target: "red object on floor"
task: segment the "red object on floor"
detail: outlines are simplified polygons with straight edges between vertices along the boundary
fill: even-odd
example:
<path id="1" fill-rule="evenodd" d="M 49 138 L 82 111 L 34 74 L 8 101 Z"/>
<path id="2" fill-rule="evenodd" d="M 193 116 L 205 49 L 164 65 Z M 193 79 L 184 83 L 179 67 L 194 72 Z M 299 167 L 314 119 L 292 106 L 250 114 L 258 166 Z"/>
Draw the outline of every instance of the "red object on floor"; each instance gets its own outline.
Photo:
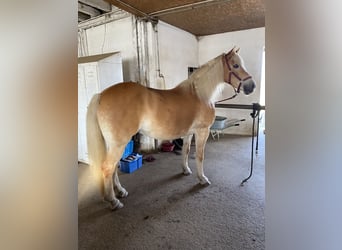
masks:
<path id="1" fill-rule="evenodd" d="M 174 144 L 169 142 L 164 142 L 166 143 L 162 143 L 161 147 L 162 146 L 161 150 L 162 148 L 162 151 L 167 152 L 172 152 L 175 146 Z"/>

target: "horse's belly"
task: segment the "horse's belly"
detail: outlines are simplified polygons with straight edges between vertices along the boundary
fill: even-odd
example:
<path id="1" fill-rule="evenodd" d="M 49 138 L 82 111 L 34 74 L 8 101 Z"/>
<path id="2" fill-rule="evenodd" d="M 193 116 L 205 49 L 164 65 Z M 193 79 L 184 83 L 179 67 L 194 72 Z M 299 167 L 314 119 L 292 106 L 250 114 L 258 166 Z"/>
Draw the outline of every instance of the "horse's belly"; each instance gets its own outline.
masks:
<path id="1" fill-rule="evenodd" d="M 156 139 L 165 140 L 169 140 L 179 138 L 185 136 L 194 132 L 191 128 L 191 125 L 185 126 L 183 126 L 172 124 L 155 123 L 151 122 L 144 122 L 141 127 L 139 131 L 143 134 Z"/>

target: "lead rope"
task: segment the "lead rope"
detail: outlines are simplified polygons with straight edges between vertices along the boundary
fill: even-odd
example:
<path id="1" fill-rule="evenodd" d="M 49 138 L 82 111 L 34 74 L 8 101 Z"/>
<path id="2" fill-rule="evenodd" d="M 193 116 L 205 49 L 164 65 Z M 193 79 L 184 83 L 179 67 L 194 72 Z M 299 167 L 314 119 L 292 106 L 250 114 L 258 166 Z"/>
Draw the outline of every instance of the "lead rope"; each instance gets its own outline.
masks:
<path id="1" fill-rule="evenodd" d="M 235 89 L 234 87 L 233 87 L 235 94 L 230 97 L 214 102 L 216 103 L 214 104 L 218 103 L 233 99 L 234 98 L 236 97 L 238 93 Z"/>

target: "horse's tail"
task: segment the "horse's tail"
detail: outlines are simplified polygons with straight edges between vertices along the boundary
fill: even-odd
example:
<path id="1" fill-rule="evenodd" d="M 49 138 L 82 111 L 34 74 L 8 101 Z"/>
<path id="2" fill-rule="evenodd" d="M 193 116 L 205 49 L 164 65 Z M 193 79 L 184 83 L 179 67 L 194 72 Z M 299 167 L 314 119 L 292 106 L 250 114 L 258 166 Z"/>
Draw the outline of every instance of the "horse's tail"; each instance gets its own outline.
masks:
<path id="1" fill-rule="evenodd" d="M 106 146 L 105 141 L 100 128 L 97 117 L 97 109 L 99 104 L 100 94 L 95 94 L 92 98 L 88 107 L 86 125 L 87 123 L 87 139 L 88 157 L 90 166 L 95 177 L 100 186 L 99 185 L 102 195 L 104 191 L 102 174 L 101 166 L 106 156 Z"/>

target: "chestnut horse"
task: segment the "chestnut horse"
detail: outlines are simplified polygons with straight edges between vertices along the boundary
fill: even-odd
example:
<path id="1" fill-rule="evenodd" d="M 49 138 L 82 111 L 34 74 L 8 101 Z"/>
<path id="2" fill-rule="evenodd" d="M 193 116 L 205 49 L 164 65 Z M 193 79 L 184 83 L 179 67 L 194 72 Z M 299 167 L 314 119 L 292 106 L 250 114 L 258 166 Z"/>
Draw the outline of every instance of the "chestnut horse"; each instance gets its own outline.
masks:
<path id="1" fill-rule="evenodd" d="M 209 135 L 209 129 L 215 118 L 214 99 L 220 94 L 225 83 L 231 84 L 237 94 L 241 88 L 246 95 L 252 93 L 256 85 L 254 81 L 245 69 L 242 59 L 238 54 L 238 49 L 234 48 L 227 53 L 216 57 L 199 68 L 187 79 L 171 90 L 159 90 L 145 87 L 137 83 L 125 82 L 109 87 L 101 93 L 94 95 L 88 107 L 87 118 L 87 129 L 88 151 L 91 166 L 99 169 L 102 191 L 105 200 L 109 202 L 113 210 L 124 206 L 116 197 L 114 188 L 118 197 L 125 197 L 129 194 L 121 185 L 117 174 L 119 161 L 127 144 L 133 135 L 139 132 L 153 138 L 167 140 L 183 137 L 183 172 L 185 176 L 192 173 L 188 165 L 188 156 L 192 137 L 195 133 L 197 175 L 201 185 L 209 185 L 210 182 L 203 172 L 204 148 Z"/>

